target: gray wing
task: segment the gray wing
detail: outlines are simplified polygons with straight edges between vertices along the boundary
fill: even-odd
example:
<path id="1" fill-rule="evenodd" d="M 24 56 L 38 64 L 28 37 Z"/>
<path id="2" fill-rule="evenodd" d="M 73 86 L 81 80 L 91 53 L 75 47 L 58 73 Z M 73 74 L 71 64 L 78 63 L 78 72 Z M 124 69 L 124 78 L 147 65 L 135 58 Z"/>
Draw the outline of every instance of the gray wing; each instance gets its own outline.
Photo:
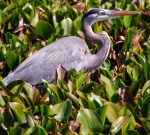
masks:
<path id="1" fill-rule="evenodd" d="M 20 79 L 32 84 L 32 85 L 36 85 L 42 83 L 42 79 L 46 79 L 47 81 L 52 82 L 55 80 L 55 69 L 60 65 L 61 65 L 67 70 L 74 68 L 79 72 L 87 68 L 88 61 L 88 57 L 91 55 L 87 46 L 85 42 L 81 39 L 77 37 L 69 36 L 71 37 L 66 37 L 56 41 L 53 43 L 41 49 L 33 55 L 31 56 L 22 63 L 19 66 L 15 71 L 7 76 L 3 81 L 6 83 L 8 83 L 14 80 L 19 79 Z"/>

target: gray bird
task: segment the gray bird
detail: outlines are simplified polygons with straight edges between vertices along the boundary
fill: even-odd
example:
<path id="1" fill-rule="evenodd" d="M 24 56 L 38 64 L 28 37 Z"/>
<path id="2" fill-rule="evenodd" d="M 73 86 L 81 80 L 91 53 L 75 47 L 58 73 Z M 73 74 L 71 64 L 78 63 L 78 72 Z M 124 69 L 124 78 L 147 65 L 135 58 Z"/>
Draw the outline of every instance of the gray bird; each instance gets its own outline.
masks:
<path id="1" fill-rule="evenodd" d="M 86 37 L 87 38 L 93 42 L 101 45 L 100 49 L 97 53 L 93 55 L 91 54 L 87 45 L 84 40 L 78 37 L 72 36 L 65 37 L 54 42 L 41 49 L 37 52 L 28 58 L 19 65 L 14 72 L 10 73 L 10 74 L 2 80 L 7 84 L 17 79 L 23 80 L 33 85 L 37 85 L 42 84 L 42 79 L 46 79 L 49 82 L 53 82 L 56 80 L 55 77 L 55 69 L 60 65 L 61 65 L 67 70 L 69 70 L 75 68 L 78 73 L 86 69 L 90 69 L 90 70 L 94 69 L 98 67 L 104 62 L 108 55 L 110 48 L 110 39 L 107 33 L 103 31 L 99 34 L 95 34 L 92 29 L 92 24 L 93 24 L 98 21 L 102 21 L 108 19 L 113 19 L 121 16 L 138 14 L 138 12 L 134 11 L 117 11 L 102 9 L 92 9 L 85 13 L 82 20 L 82 25 L 83 31 Z"/>

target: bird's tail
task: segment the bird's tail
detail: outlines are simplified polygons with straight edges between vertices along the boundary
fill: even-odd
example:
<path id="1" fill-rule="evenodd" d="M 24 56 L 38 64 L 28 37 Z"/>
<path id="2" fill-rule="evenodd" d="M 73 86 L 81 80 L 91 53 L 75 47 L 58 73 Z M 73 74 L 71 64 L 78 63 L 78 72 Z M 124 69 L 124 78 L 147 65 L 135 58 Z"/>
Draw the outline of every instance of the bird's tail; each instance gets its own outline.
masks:
<path id="1" fill-rule="evenodd" d="M 2 81 L 6 84 L 9 84 L 12 80 L 13 82 L 13 77 L 12 77 L 14 73 L 10 73 L 9 75 L 5 77 Z"/>

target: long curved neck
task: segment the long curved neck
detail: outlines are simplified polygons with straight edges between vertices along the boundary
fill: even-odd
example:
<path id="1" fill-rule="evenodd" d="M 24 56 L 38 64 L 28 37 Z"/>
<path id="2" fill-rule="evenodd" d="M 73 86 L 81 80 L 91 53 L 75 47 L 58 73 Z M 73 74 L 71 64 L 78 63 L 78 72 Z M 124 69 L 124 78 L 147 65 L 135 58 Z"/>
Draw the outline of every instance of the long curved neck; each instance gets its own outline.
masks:
<path id="1" fill-rule="evenodd" d="M 94 66 L 96 67 L 100 66 L 104 61 L 106 59 L 110 49 L 110 39 L 106 32 L 102 31 L 101 33 L 97 34 L 94 33 L 91 27 L 90 23 L 87 23 L 89 22 L 83 20 L 82 25 L 83 31 L 86 37 L 87 38 L 93 42 L 98 44 L 100 45 L 100 49 L 96 54 L 91 56 L 92 58 L 92 64 L 96 65 Z"/>

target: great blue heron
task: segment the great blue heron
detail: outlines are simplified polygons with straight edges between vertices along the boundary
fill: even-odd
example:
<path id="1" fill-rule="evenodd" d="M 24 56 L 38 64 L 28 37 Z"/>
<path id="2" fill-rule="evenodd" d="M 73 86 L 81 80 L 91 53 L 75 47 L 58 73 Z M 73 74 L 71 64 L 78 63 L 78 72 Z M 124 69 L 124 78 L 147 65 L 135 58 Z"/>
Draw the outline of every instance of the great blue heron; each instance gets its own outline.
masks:
<path id="1" fill-rule="evenodd" d="M 91 54 L 87 45 L 84 40 L 78 37 L 72 36 L 65 37 L 56 41 L 45 47 L 41 49 L 37 52 L 28 58 L 18 66 L 16 70 L 3 79 L 3 82 L 7 83 L 7 84 L 17 79 L 23 80 L 33 85 L 43 84 L 42 83 L 42 79 L 45 79 L 50 82 L 54 82 L 55 80 L 55 69 L 60 65 L 61 65 L 67 70 L 73 69 L 74 68 L 79 72 L 80 72 L 86 69 L 90 69 L 91 70 L 100 66 L 104 61 L 107 57 L 110 49 L 110 39 L 107 33 L 103 31 L 102 33 L 96 34 L 92 31 L 92 24 L 98 21 L 106 20 L 107 19 L 111 19 L 126 15 L 133 15 L 139 13 L 135 11 L 117 11 L 102 9 L 92 9 L 85 13 L 82 20 L 82 25 L 83 31 L 86 37 L 87 38 L 93 42 L 101 45 L 100 49 L 97 53 L 93 55 Z"/>

